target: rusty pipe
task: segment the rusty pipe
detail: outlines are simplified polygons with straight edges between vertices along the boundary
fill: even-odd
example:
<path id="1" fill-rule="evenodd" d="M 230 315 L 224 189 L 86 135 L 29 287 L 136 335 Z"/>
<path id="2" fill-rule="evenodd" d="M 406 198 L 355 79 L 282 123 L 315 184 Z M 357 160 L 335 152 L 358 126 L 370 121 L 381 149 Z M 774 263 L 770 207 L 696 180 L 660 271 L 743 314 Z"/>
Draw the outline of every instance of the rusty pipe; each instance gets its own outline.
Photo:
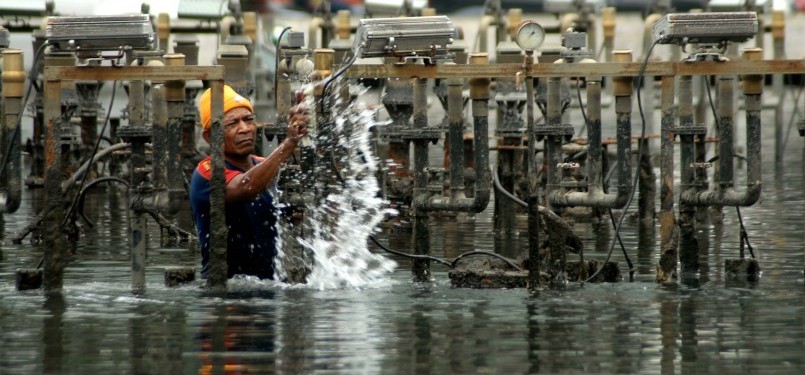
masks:
<path id="1" fill-rule="evenodd" d="M 3 132 L 1 139 L 3 147 L 10 147 L 4 151 L 7 156 L 3 161 L 8 164 L 3 167 L 3 173 L 0 177 L 0 212 L 13 213 L 20 207 L 21 197 L 21 137 L 20 132 L 16 130 L 18 121 L 21 114 L 25 80 L 25 74 L 23 66 L 23 55 L 21 50 L 13 49 L 7 49 L 2 52 L 3 57 L 2 76 L 2 110 Z"/>
<path id="2" fill-rule="evenodd" d="M 165 86 L 164 100 L 167 108 L 167 127 L 166 131 L 167 137 L 167 166 L 166 173 L 169 204 L 158 210 L 169 215 L 175 215 L 181 208 L 181 203 L 185 198 L 185 191 L 183 182 L 182 155 L 182 148 L 184 109 L 186 97 L 185 82 L 180 80 L 166 81 Z M 166 66 L 185 66 L 185 58 L 184 54 L 175 53 L 164 56 Z"/>
<path id="3" fill-rule="evenodd" d="M 587 126 L 589 147 L 588 156 L 588 187 L 587 192 L 577 192 L 558 187 L 549 191 L 549 198 L 552 205 L 559 206 L 578 206 L 608 208 L 621 208 L 626 205 L 631 191 L 630 175 L 631 171 L 631 136 L 632 92 L 631 77 L 616 77 L 614 90 L 617 124 L 616 134 L 617 142 L 617 162 L 618 184 L 614 193 L 605 193 L 602 177 L 602 158 L 603 152 L 601 126 L 601 77 L 597 76 L 587 77 L 588 115 L 588 122 Z M 616 62 L 631 62 L 631 51 L 620 51 L 615 54 Z M 556 161 L 562 162 L 559 156 L 552 160 L 549 170 L 558 170 L 555 166 Z M 554 171 L 554 179 L 558 179 L 558 173 Z"/>
<path id="4" fill-rule="evenodd" d="M 480 213 L 486 208 L 490 200 L 491 182 L 491 173 L 489 169 L 488 118 L 489 111 L 488 107 L 490 79 L 478 78 L 470 81 L 470 93 L 472 101 L 475 167 L 474 195 L 471 199 L 466 197 L 464 186 L 464 161 L 463 128 L 464 124 L 462 91 L 463 79 L 449 79 L 448 84 L 448 92 L 450 168 L 451 194 L 449 198 L 439 196 L 429 197 L 425 194 L 414 194 L 414 205 L 427 211 L 455 211 Z M 470 64 L 488 64 L 488 54 L 475 54 L 470 57 Z M 425 160 L 427 160 L 427 149 L 425 148 Z"/>
<path id="5" fill-rule="evenodd" d="M 732 95 L 734 88 L 734 78 L 728 76 L 719 78 L 719 95 L 720 99 L 718 108 L 719 124 L 719 185 L 715 191 L 704 191 L 698 192 L 690 188 L 684 190 L 680 197 L 681 202 L 697 206 L 751 206 L 759 199 L 761 191 L 761 174 L 760 165 L 761 153 L 760 128 L 761 124 L 760 117 L 761 106 L 760 99 L 762 92 L 762 75 L 743 75 L 746 117 L 747 169 L 746 189 L 742 191 L 737 191 L 734 186 L 734 166 L 733 123 L 732 114 L 733 110 Z M 744 60 L 758 60 L 762 58 L 762 50 L 754 48 L 744 51 Z"/>

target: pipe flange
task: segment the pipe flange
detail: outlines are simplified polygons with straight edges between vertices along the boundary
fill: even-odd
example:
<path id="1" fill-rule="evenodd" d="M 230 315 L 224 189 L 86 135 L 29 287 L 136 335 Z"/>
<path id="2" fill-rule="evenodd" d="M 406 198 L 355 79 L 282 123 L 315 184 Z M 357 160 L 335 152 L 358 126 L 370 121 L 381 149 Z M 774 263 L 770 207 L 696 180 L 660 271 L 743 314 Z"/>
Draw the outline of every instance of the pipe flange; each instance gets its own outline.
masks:
<path id="1" fill-rule="evenodd" d="M 703 136 L 707 134 L 707 127 L 703 125 L 697 125 L 693 126 L 679 126 L 675 127 L 673 131 L 677 135 L 684 135 Z"/>
<path id="2" fill-rule="evenodd" d="M 443 130 L 435 128 L 428 128 L 426 129 L 420 128 L 418 129 L 405 129 L 400 131 L 401 139 L 405 141 L 409 141 L 424 140 L 430 141 L 435 145 L 441 137 L 441 134 Z"/>
<path id="3" fill-rule="evenodd" d="M 569 124 L 562 124 L 560 125 L 541 125 L 535 126 L 534 132 L 537 137 L 537 140 L 541 140 L 544 136 L 555 136 L 572 137 L 575 132 L 573 126 Z"/>
<path id="4" fill-rule="evenodd" d="M 526 132 L 524 128 L 520 128 L 516 129 L 499 129 L 494 132 L 498 136 L 506 138 L 521 138 L 526 135 Z"/>
<path id="5" fill-rule="evenodd" d="M 137 141 L 141 141 L 146 142 L 150 140 L 152 136 L 151 129 L 147 127 L 139 126 L 122 126 L 117 130 L 116 135 L 121 138 L 124 142 L 131 143 Z"/>

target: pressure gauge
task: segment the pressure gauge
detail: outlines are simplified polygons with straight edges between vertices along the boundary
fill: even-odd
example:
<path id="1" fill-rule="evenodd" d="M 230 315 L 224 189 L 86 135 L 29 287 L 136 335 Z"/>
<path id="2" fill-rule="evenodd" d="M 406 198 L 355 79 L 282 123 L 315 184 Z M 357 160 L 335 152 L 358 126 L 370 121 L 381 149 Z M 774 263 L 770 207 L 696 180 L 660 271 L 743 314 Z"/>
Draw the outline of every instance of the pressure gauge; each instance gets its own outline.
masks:
<path id="1" fill-rule="evenodd" d="M 532 20 L 525 20 L 517 25 L 515 31 L 515 41 L 521 49 L 529 51 L 533 51 L 539 48 L 543 43 L 545 36 L 544 30 L 540 24 Z"/>

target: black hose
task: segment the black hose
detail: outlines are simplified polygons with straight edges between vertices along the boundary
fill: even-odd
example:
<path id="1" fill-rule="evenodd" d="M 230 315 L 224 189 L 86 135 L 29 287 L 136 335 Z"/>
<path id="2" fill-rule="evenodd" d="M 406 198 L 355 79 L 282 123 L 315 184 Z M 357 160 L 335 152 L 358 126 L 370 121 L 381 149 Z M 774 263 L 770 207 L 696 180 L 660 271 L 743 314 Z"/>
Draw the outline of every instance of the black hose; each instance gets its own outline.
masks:
<path id="1" fill-rule="evenodd" d="M 741 215 L 739 206 L 735 206 L 739 221 L 740 231 L 740 244 L 741 242 L 740 250 L 741 248 L 740 255 L 743 260 L 744 256 L 743 249 L 744 244 L 746 244 L 750 252 L 751 257 L 755 258 L 754 252 L 749 240 L 748 232 L 747 232 Z M 709 77 L 706 76 L 704 80 L 706 84 L 707 88 L 707 94 L 709 103 L 714 119 L 716 127 L 717 129 L 719 126 L 719 120 L 713 99 L 710 92 L 711 91 L 709 81 Z M 717 159 L 717 156 L 710 160 Z"/>
<path id="2" fill-rule="evenodd" d="M 109 122 L 117 90 L 117 81 L 113 81 L 112 92 L 109 105 L 103 125 L 98 137 L 96 140 L 92 154 L 90 156 L 86 172 L 82 176 L 79 186 L 79 193 L 82 190 L 87 177 L 90 173 L 90 170 L 97 154 L 102 137 L 100 136 L 105 132 Z M 74 215 L 77 203 L 80 195 L 77 192 L 61 224 L 64 227 L 67 223 L 69 218 Z"/>
<path id="3" fill-rule="evenodd" d="M 94 227 L 94 223 L 85 215 L 84 210 L 84 204 L 86 192 L 92 187 L 100 183 L 107 182 L 117 182 L 122 184 L 128 187 L 130 186 L 129 182 L 121 178 L 112 176 L 107 176 L 96 179 L 90 182 L 85 186 L 81 190 L 78 195 L 77 212 L 90 227 Z"/>
<path id="4" fill-rule="evenodd" d="M 292 28 L 289 26 L 283 29 L 280 34 L 278 38 L 277 42 L 275 46 L 275 61 L 274 84 L 274 88 L 275 106 L 275 110 L 277 103 L 277 92 L 279 72 L 280 49 L 280 45 L 283 37 L 285 33 Z"/>
<path id="5" fill-rule="evenodd" d="M 589 277 L 586 281 L 593 280 L 603 270 L 603 266 L 608 262 L 612 254 L 626 215 L 635 195 L 639 178 L 639 167 L 635 171 L 632 183 L 632 188 L 626 204 L 615 228 L 615 237 L 612 242 L 606 258 L 602 264 L 593 275 Z M 655 41 L 648 51 L 643 62 L 638 76 L 637 89 L 637 100 L 641 121 L 641 139 L 645 138 L 646 128 L 646 119 L 642 105 L 641 94 L 641 89 L 649 58 L 654 48 L 658 45 L 658 41 Z M 638 156 L 642 147 L 642 142 L 638 142 Z"/>
<path id="6" fill-rule="evenodd" d="M 634 270 L 632 262 L 626 251 L 623 241 L 618 232 L 616 232 L 615 235 L 626 261 L 630 271 L 630 281 L 634 281 Z M 582 100 L 579 77 L 576 77 L 576 88 L 579 105 L 584 121 L 585 125 L 590 124 L 586 114 Z M 613 229 L 617 229 L 614 216 L 612 209 L 607 209 L 609 217 L 613 226 Z M 617 161 L 609 171 L 603 183 L 606 183 L 609 179 L 617 164 Z M 588 150 L 580 152 L 573 156 L 574 160 L 588 152 Z M 581 263 L 584 264 L 583 255 L 581 257 Z M 607 193 L 606 188 L 603 192 Z M 582 129 L 586 129 L 586 125 L 585 127 Z"/>

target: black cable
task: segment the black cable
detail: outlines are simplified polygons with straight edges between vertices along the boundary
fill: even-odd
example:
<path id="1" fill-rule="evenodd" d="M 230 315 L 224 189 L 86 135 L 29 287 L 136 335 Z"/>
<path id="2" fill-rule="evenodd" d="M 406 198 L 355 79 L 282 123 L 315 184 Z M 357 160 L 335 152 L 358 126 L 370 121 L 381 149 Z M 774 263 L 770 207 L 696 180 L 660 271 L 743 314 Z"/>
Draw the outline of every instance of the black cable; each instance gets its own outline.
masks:
<path id="1" fill-rule="evenodd" d="M 275 48 L 275 66 L 274 85 L 275 109 L 276 109 L 278 101 L 278 95 L 277 91 L 279 74 L 280 46 L 283 37 L 285 33 L 292 28 L 289 26 L 283 29 L 280 34 L 276 43 Z"/>
<path id="2" fill-rule="evenodd" d="M 615 235 L 629 268 L 630 276 L 630 281 L 634 281 L 634 268 L 631 260 L 626 251 L 625 246 L 618 232 L 616 231 Z M 582 129 L 584 129 L 588 126 L 589 122 L 582 100 L 579 77 L 576 77 L 576 88 L 579 105 L 586 126 Z M 613 229 L 617 229 L 614 216 L 612 209 L 607 209 L 609 217 L 613 226 Z M 604 184 L 608 180 L 615 168 L 614 166 L 608 173 Z M 607 193 L 606 188 L 604 188 L 604 193 Z M 585 151 L 577 153 L 580 155 Z M 581 261 L 584 264 L 582 256 Z M 615 165 L 617 165 L 616 161 Z"/>
<path id="3" fill-rule="evenodd" d="M 511 260 L 499 254 L 492 252 L 476 250 L 461 254 L 451 261 L 427 255 L 410 254 L 390 249 L 379 242 L 373 235 L 369 235 L 369 239 L 385 251 L 396 255 L 406 257 L 411 259 L 430 260 L 440 263 L 447 266 L 452 269 L 454 268 L 459 260 L 465 257 L 475 255 L 485 255 L 494 257 L 503 261 L 518 271 L 522 271 L 522 269 Z M 330 166 L 336 178 L 343 184 L 347 183 L 339 171 L 331 154 L 329 155 Z M 512 196 L 515 200 L 518 198 Z"/>
<path id="4" fill-rule="evenodd" d="M 740 231 L 739 237 L 741 242 L 740 246 L 741 250 L 741 258 L 744 258 L 743 250 L 744 242 L 750 251 L 752 258 L 755 258 L 754 252 L 749 240 L 748 232 L 747 232 L 741 215 L 739 206 L 735 206 L 739 221 Z M 719 120 L 715 106 L 710 91 L 709 77 L 706 75 L 704 80 L 706 84 L 708 100 L 713 114 L 716 127 L 717 129 L 719 126 Z"/>
<path id="5" fill-rule="evenodd" d="M 98 178 L 89 183 L 81 189 L 78 195 L 79 201 L 77 208 L 78 213 L 85 221 L 90 227 L 94 227 L 94 223 L 85 215 L 84 210 L 84 204 L 86 192 L 92 187 L 97 184 L 105 182 L 117 182 L 129 187 L 129 182 L 121 178 L 112 176 L 108 176 L 104 177 Z"/>
<path id="6" fill-rule="evenodd" d="M 29 86 L 25 93 L 25 94 L 21 103 L 21 109 L 19 112 L 13 134 L 9 140 L 8 144 L 6 145 L 2 163 L 0 163 L 0 176 L 2 176 L 6 166 L 10 159 L 10 156 L 14 140 L 19 136 L 20 132 L 22 118 L 25 111 L 25 107 L 28 101 L 33 87 L 36 80 L 35 73 L 37 69 L 38 62 L 42 55 L 42 53 L 47 46 L 47 42 L 42 44 L 35 54 L 31 69 L 28 74 Z"/>
<path id="7" fill-rule="evenodd" d="M 609 260 L 614 250 L 615 244 L 618 237 L 628 210 L 632 202 L 636 192 L 639 179 L 639 166 L 635 171 L 632 183 L 632 188 L 628 199 L 621 216 L 615 229 L 616 238 L 613 238 L 606 259 L 593 275 L 586 280 L 588 282 L 593 279 L 603 270 L 604 266 Z M 638 76 L 637 89 L 637 100 L 641 121 L 641 139 L 645 138 L 646 128 L 646 119 L 642 105 L 641 94 L 641 89 L 649 58 L 654 48 L 658 45 L 658 41 L 655 41 L 648 51 L 643 62 Z M 641 154 L 642 142 L 638 142 L 638 155 Z"/>
<path id="8" fill-rule="evenodd" d="M 87 177 L 91 172 L 92 165 L 98 152 L 99 146 L 102 138 L 100 136 L 105 132 L 110 119 L 112 109 L 115 99 L 118 81 L 113 81 L 111 98 L 103 125 L 98 137 L 96 140 L 93 151 L 87 163 L 88 165 L 86 170 L 82 176 L 79 185 L 79 191 L 75 196 L 61 224 L 62 227 L 66 225 L 69 218 L 70 218 L 74 215 L 77 203 Z"/>
<path id="9" fill-rule="evenodd" d="M 363 44 L 360 44 L 353 54 L 345 64 L 334 74 L 327 79 L 324 84 L 322 90 L 322 97 L 320 102 L 320 106 L 321 112 L 324 112 L 324 104 L 328 97 L 328 91 L 329 85 L 333 82 L 355 63 L 362 50 Z"/>
<path id="10" fill-rule="evenodd" d="M 583 127 L 579 133 L 579 135 L 583 134 L 586 130 L 587 126 L 589 123 L 583 103 L 582 98 L 580 87 L 580 78 L 576 76 L 576 89 L 579 106 L 583 117 L 585 126 Z"/>

